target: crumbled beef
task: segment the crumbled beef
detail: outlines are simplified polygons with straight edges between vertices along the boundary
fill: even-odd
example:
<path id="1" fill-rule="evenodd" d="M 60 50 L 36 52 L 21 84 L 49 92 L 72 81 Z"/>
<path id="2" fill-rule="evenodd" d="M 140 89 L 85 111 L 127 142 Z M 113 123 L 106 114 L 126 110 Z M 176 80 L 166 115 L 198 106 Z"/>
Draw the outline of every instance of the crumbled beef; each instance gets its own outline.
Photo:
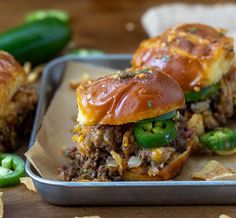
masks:
<path id="1" fill-rule="evenodd" d="M 203 132 L 209 131 L 225 125 L 229 119 L 233 118 L 235 114 L 236 106 L 236 68 L 232 68 L 230 72 L 221 80 L 221 85 L 219 90 L 212 96 L 203 101 L 191 102 L 187 102 L 185 108 L 180 112 L 184 116 L 187 121 L 190 121 L 194 114 L 202 116 L 203 126 Z M 199 140 L 199 136 L 195 130 L 193 133 L 193 137 L 192 153 L 200 155 L 205 154 L 210 154 L 210 151 L 204 147 Z"/>
<path id="2" fill-rule="evenodd" d="M 221 82 L 221 90 L 220 90 L 218 98 L 214 106 L 215 109 L 214 114 L 215 117 L 220 124 L 225 124 L 229 118 L 230 118 L 233 116 L 236 104 L 235 100 L 236 98 L 236 69 L 235 72 L 233 72 L 226 76 Z"/>
<path id="3" fill-rule="evenodd" d="M 195 113 L 201 113 L 209 109 L 210 107 L 210 101 L 208 98 L 207 100 L 194 103 L 191 103 L 191 110 Z"/>
<path id="4" fill-rule="evenodd" d="M 9 107 L 8 113 L 5 117 L 0 117 L 0 152 L 13 151 L 18 148 L 19 145 L 18 140 L 24 137 L 29 134 L 33 121 L 35 107 L 37 99 L 37 95 L 36 94 L 35 89 L 29 86 L 24 86 L 19 89 L 15 94 L 10 102 Z"/>
<path id="5" fill-rule="evenodd" d="M 71 164 L 68 166 L 60 167 L 58 170 L 60 174 L 60 178 L 67 181 L 92 180 L 105 181 L 110 180 L 114 181 L 115 180 L 119 181 L 122 180 L 122 173 L 118 164 L 114 166 L 110 166 L 106 163 L 113 159 L 110 151 L 115 151 L 124 161 L 124 167 L 127 167 L 127 163 L 131 156 L 136 156 L 141 160 L 142 166 L 146 167 L 148 170 L 153 161 L 151 158 L 151 154 L 150 149 L 143 149 L 138 146 L 134 139 L 133 124 L 128 124 L 126 125 L 117 126 L 101 125 L 87 127 L 83 127 L 78 131 L 81 133 L 85 133 L 83 140 L 79 142 L 78 147 L 69 147 L 66 151 L 66 156 L 71 160 Z M 178 120 L 176 120 L 177 138 L 167 146 L 174 148 L 170 151 L 174 154 L 176 152 L 181 153 L 185 151 L 191 137 L 191 131 L 187 129 L 186 119 L 180 116 Z M 173 155 L 168 153 L 168 158 Z M 165 163 L 159 163 L 163 167 Z"/>
<path id="6" fill-rule="evenodd" d="M 202 113 L 202 114 L 204 126 L 206 130 L 211 130 L 216 128 L 219 127 L 220 124 L 219 123 L 216 119 L 215 117 L 210 110 L 207 110 Z"/>
<path id="7" fill-rule="evenodd" d="M 203 101 L 188 103 L 186 105 L 186 109 L 182 111 L 182 114 L 184 114 L 185 118 L 190 119 L 192 114 L 197 113 L 201 114 L 203 118 L 204 126 L 206 131 L 216 129 L 214 128 L 225 125 L 228 120 L 233 117 L 234 113 L 235 113 L 236 103 L 236 69 L 232 69 L 221 81 L 221 87 L 219 91 L 209 98 Z"/>
<path id="8" fill-rule="evenodd" d="M 106 160 L 111 157 L 110 151 L 114 151 L 123 155 L 121 156 L 124 157 L 121 146 L 124 133 L 129 129 L 131 125 L 114 126 L 104 125 L 98 125 L 96 126 L 83 126 L 81 130 L 84 134 L 85 132 L 83 140 L 80 144 L 80 147 L 86 147 L 88 153 L 85 155 L 80 152 L 76 147 L 69 147 L 66 152 L 66 156 L 72 160 L 72 164 L 66 168 L 59 169 L 60 172 L 63 172 L 63 180 L 66 180 L 70 181 L 74 179 L 83 179 L 92 180 L 99 179 L 100 181 L 113 180 L 122 180 L 121 175 L 117 167 L 113 167 L 107 166 Z"/>
<path id="9" fill-rule="evenodd" d="M 175 147 L 176 151 L 181 153 L 185 151 L 186 150 L 186 146 L 189 145 L 189 141 L 191 140 L 193 135 L 193 131 L 192 130 L 188 128 L 187 124 L 187 120 L 182 116 L 180 116 L 176 124 L 177 131 L 177 135 L 176 139 L 172 142 L 171 141 L 171 146 Z"/>
<path id="10" fill-rule="evenodd" d="M 95 126 L 83 127 L 88 129 L 82 131 L 85 131 L 90 134 L 85 134 L 85 137 L 82 143 L 86 146 L 88 147 L 92 147 L 94 149 L 103 149 L 109 152 L 113 150 L 117 152 L 119 152 L 118 148 L 120 147 L 116 145 L 121 145 L 122 143 L 123 136 L 126 131 L 129 127 L 130 125 L 115 126 L 103 125 L 99 125 Z"/>

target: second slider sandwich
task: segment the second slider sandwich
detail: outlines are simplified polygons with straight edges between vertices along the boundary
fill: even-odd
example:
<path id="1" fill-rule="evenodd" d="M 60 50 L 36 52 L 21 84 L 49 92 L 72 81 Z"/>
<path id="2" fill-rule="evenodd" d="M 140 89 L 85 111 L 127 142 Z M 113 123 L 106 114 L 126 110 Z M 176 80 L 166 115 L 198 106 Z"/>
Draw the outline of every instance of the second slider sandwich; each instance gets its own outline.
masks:
<path id="1" fill-rule="evenodd" d="M 74 131 L 74 139 L 77 145 L 69 147 L 66 151 L 66 155 L 70 160 L 70 164 L 60 167 L 59 171 L 61 180 L 72 181 L 81 181 L 85 180 L 94 181 L 147 180 L 165 180 L 170 179 L 179 174 L 189 155 L 191 140 L 191 133 L 186 126 L 183 118 L 179 116 L 178 109 L 184 106 L 184 96 L 178 83 L 169 76 L 153 69 L 140 69 L 142 70 L 120 72 L 94 81 L 88 81 L 85 85 L 80 85 L 77 89 L 77 95 L 78 115 L 77 124 Z"/>
<path id="2" fill-rule="evenodd" d="M 154 67 L 170 75 L 179 82 L 185 95 L 186 106 L 182 113 L 189 122 L 189 127 L 193 128 L 198 136 L 215 129 L 224 126 L 227 122 L 236 112 L 236 70 L 234 66 L 234 57 L 233 39 L 225 34 L 225 30 L 201 24 L 183 24 L 169 29 L 159 36 L 143 41 L 133 56 L 132 64 L 135 69 L 143 66 Z M 197 136 L 197 151 L 200 147 L 200 153 L 205 152 L 205 146 L 199 145 Z M 228 145 L 227 140 L 223 150 L 229 150 Z M 224 132 L 220 131 L 221 137 Z"/>

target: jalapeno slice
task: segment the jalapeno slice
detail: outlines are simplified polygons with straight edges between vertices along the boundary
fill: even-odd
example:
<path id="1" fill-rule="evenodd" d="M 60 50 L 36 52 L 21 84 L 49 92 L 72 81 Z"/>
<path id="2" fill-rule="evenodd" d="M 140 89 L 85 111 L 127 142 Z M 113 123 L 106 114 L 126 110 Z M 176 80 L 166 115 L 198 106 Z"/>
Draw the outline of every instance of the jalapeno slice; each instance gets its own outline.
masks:
<path id="1" fill-rule="evenodd" d="M 177 116 L 177 112 L 176 111 L 172 111 L 172 112 L 167 113 L 158 117 L 147 119 L 139 121 L 139 122 L 143 123 L 144 122 L 152 122 L 157 121 L 168 120 L 173 118 Z"/>
<path id="2" fill-rule="evenodd" d="M 211 96 L 215 93 L 220 89 L 220 83 L 216 83 L 216 84 L 209 86 L 205 88 L 203 88 L 199 91 L 198 92 L 194 91 L 186 92 L 185 94 L 185 98 L 186 102 L 192 102 L 201 100 L 205 100 L 207 98 Z"/>
<path id="3" fill-rule="evenodd" d="M 0 160 L 1 164 L 0 169 L 0 187 L 4 187 L 16 184 L 20 182 L 20 178 L 24 176 L 25 174 L 25 164 L 23 160 L 18 156 L 14 154 L 0 154 Z"/>
<path id="4" fill-rule="evenodd" d="M 217 154 L 217 151 L 229 151 L 234 149 L 235 147 L 236 149 L 236 134 L 235 130 L 228 128 L 219 128 L 219 129 L 212 131 L 211 131 L 200 136 L 200 141 L 205 145 L 211 150 L 215 151 Z"/>
<path id="5" fill-rule="evenodd" d="M 134 135 L 137 142 L 141 147 L 146 148 L 161 147 L 168 144 L 169 143 L 175 139 L 177 134 L 176 131 L 175 124 L 173 121 L 169 120 L 165 120 L 161 121 L 149 122 L 139 123 L 134 126 Z"/>

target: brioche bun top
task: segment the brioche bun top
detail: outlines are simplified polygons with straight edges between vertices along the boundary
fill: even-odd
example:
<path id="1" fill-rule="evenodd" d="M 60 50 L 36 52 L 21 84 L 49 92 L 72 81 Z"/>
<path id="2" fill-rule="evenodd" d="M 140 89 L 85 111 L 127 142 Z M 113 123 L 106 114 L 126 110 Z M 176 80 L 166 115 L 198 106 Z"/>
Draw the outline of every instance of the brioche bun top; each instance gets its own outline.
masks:
<path id="1" fill-rule="evenodd" d="M 95 125 L 99 124 L 106 125 L 119 125 L 136 122 L 145 119 L 159 116 L 161 115 L 180 108 L 184 105 L 184 96 L 180 86 L 176 81 L 166 74 L 164 74 L 155 69 L 144 69 L 127 71 L 104 77 L 94 81 L 88 81 L 86 84 L 78 86 L 77 91 L 78 118 L 79 124 L 88 125 Z"/>
<path id="2" fill-rule="evenodd" d="M 202 88 L 218 82 L 225 73 L 226 75 L 234 60 L 233 39 L 225 35 L 225 30 L 215 28 L 201 24 L 185 24 L 171 28 L 161 35 L 160 36 L 148 39 L 142 42 L 133 57 L 132 64 L 133 68 L 138 68 L 144 66 L 148 66 L 155 67 L 170 75 L 179 82 L 184 92 L 195 90 L 195 87 Z"/>
<path id="3" fill-rule="evenodd" d="M 15 60 L 13 56 L 12 56 L 6 52 L 2 51 L 0 51 L 0 117 L 7 113 L 7 106 L 9 102 L 15 93 L 19 88 L 21 85 L 25 83 L 27 76 L 26 72 L 24 70 L 19 63 Z"/>

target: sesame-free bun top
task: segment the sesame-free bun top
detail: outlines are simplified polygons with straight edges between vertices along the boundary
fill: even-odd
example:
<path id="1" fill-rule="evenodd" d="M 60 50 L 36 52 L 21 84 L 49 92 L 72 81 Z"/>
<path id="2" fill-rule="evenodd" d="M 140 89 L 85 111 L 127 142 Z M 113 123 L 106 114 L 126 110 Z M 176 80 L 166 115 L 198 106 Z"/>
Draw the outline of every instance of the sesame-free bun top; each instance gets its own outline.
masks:
<path id="1" fill-rule="evenodd" d="M 143 69 L 139 70 L 127 71 L 120 73 L 121 72 L 93 81 L 88 81 L 86 84 L 78 86 L 77 91 L 78 120 L 81 125 L 95 125 L 99 124 L 106 125 L 119 125 L 136 122 L 145 119 L 159 116 L 161 115 L 180 108 L 184 105 L 184 96 L 180 86 L 176 81 L 166 74 L 164 74 L 155 69 Z"/>
<path id="2" fill-rule="evenodd" d="M 0 118 L 6 114 L 8 110 L 8 108 L 9 102 L 15 93 L 19 88 L 21 85 L 25 83 L 27 76 L 26 72 L 23 69 L 19 63 L 15 60 L 13 56 L 12 57 L 9 53 L 2 51 L 0 51 Z"/>
<path id="3" fill-rule="evenodd" d="M 161 35 L 153 38 L 148 39 L 142 42 L 133 57 L 132 64 L 133 68 L 138 68 L 142 66 L 147 66 L 155 67 L 170 75 L 179 82 L 184 92 L 195 90 L 195 88 L 202 88 L 218 82 L 224 74 L 226 74 L 232 65 L 234 59 L 233 42 L 233 38 L 225 36 L 225 30 L 215 28 L 201 24 L 185 24 L 171 28 Z"/>

